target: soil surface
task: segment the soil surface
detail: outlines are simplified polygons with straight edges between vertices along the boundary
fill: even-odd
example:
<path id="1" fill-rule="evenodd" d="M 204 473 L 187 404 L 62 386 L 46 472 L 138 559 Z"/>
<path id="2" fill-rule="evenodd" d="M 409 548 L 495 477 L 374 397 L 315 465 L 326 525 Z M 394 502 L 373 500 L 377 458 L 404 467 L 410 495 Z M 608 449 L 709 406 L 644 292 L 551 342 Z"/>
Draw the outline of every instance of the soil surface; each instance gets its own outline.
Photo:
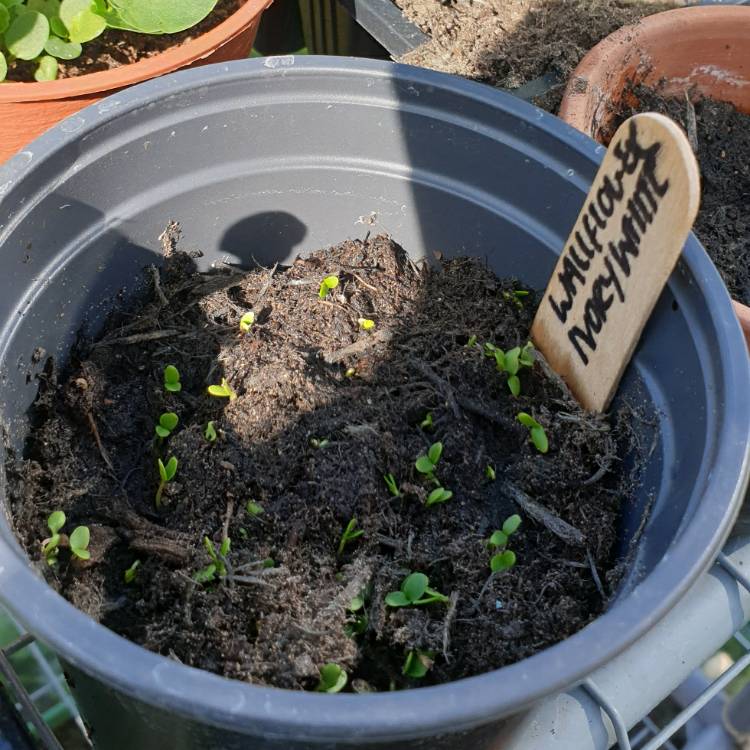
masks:
<path id="1" fill-rule="evenodd" d="M 196 38 L 216 27 L 230 16 L 243 4 L 242 0 L 218 0 L 216 7 L 208 17 L 192 28 L 176 34 L 166 35 L 151 35 L 112 29 L 108 29 L 99 37 L 82 45 L 84 53 L 78 58 L 70 61 L 58 60 L 58 78 L 68 78 L 118 68 L 159 54 L 173 47 L 179 46 Z M 7 80 L 25 82 L 34 82 L 34 73 L 37 67 L 36 63 L 17 60 L 9 66 Z"/>
<path id="2" fill-rule="evenodd" d="M 407 16 L 433 39 L 404 57 L 403 62 L 459 75 L 505 89 L 516 89 L 547 73 L 557 81 L 549 91 L 535 98 L 534 103 L 552 112 L 557 112 L 567 79 L 584 55 L 602 39 L 623 25 L 635 22 L 647 15 L 683 5 L 680 0 L 552 0 L 394 0 Z"/>
<path id="3" fill-rule="evenodd" d="M 730 104 L 702 98 L 689 105 L 686 98 L 664 98 L 657 92 L 641 86 L 632 91 L 637 105 L 619 114 L 614 128 L 626 118 L 639 112 L 652 111 L 666 114 L 682 126 L 689 135 L 700 166 L 701 178 L 701 205 L 693 230 L 702 243 L 722 276 L 731 296 L 746 305 L 750 305 L 750 117 L 738 111 Z M 695 127 L 690 125 L 693 112 Z"/>
<path id="4" fill-rule="evenodd" d="M 349 672 L 348 690 L 382 690 L 450 681 L 512 663 L 574 633 L 603 611 L 619 579 L 614 549 L 620 503 L 633 493 L 633 476 L 621 468 L 631 442 L 624 412 L 601 418 L 584 414 L 540 358 L 520 371 L 521 393 L 516 399 L 481 344 L 490 341 L 505 349 L 525 345 L 536 304 L 515 281 L 501 281 L 479 261 L 466 258 L 415 264 L 388 237 L 346 242 L 282 267 L 241 273 L 227 267 L 197 274 L 190 257 L 175 250 L 177 231 L 173 224 L 163 237 L 166 257 L 158 288 L 149 273 L 145 297 L 113 314 L 97 343 L 81 342 L 64 377 L 50 359 L 42 379 L 26 454 L 7 466 L 14 524 L 27 552 L 51 584 L 91 617 L 155 652 L 233 678 L 286 688 L 315 689 L 321 665 L 334 661 Z M 91 562 L 74 561 L 64 547 L 54 568 L 43 562 L 40 546 L 50 512 L 65 510 L 67 533 L 80 523 L 91 528 Z M 416 570 L 450 601 L 403 608 L 386 607 L 383 599 Z M 517 555 L 516 567 L 490 576 L 488 538 L 514 512 L 523 520 L 507 547 Z M 445 447 L 434 474 L 453 498 L 427 508 L 424 500 L 436 486 L 415 469 L 415 460 L 439 440 Z M 217 547 L 228 536 L 227 577 L 199 584 L 192 577 L 211 562 L 202 541 L 207 535 Z M 434 654 L 434 665 L 421 681 L 401 675 L 406 654 L 414 648 Z M 516 417 L 521 410 L 533 415 L 547 432 L 550 452 L 541 455 Z M 156 509 L 157 457 L 177 456 L 179 468 Z M 155 421 L 167 410 L 179 414 L 178 427 L 163 442 L 154 438 Z M 163 369 L 171 363 L 181 372 L 182 391 L 172 394 L 163 388 Z M 226 378 L 237 398 L 210 397 L 206 387 Z M 354 517 L 363 533 L 338 552 L 343 530 Z M 324 300 L 318 296 L 321 279 L 335 273 L 341 282 Z M 383 475 L 394 474 L 401 496 L 389 494 Z M 250 309 L 256 322 L 243 334 L 238 321 Z M 123 572 L 139 559 L 135 580 L 126 584 Z M 203 434 L 210 419 L 219 437 L 210 443 Z M 347 610 L 358 595 L 366 604 L 355 614 Z M 248 500 L 263 508 L 258 516 L 247 511 Z M 359 318 L 374 320 L 374 328 L 363 330 Z"/>

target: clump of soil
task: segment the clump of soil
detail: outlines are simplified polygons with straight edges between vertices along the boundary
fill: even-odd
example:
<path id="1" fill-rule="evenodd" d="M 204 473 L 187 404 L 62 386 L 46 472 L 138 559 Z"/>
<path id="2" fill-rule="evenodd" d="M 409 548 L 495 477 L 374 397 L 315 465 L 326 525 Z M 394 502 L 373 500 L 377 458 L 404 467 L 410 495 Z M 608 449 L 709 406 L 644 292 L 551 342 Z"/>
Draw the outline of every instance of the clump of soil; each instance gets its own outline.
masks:
<path id="1" fill-rule="evenodd" d="M 70 61 L 58 60 L 58 78 L 69 78 L 116 68 L 149 58 L 193 40 L 214 28 L 224 21 L 243 4 L 242 0 L 218 0 L 216 7 L 202 22 L 187 30 L 174 34 L 154 35 L 111 29 L 107 29 L 102 35 L 91 41 L 83 44 L 83 54 L 78 58 Z M 7 80 L 23 82 L 34 82 L 36 63 L 17 60 L 9 65 Z"/>
<path id="2" fill-rule="evenodd" d="M 548 91 L 534 100 L 537 105 L 553 112 L 557 112 L 567 79 L 585 54 L 602 39 L 623 25 L 633 23 L 648 15 L 684 4 L 677 0 L 489 0 L 394 0 L 404 13 L 431 37 L 431 41 L 405 56 L 403 62 L 459 75 L 498 87 L 513 90 L 547 73 L 559 82 Z"/>
<path id="3" fill-rule="evenodd" d="M 664 97 L 658 92 L 643 86 L 638 86 L 630 93 L 637 105 L 628 107 L 618 115 L 613 130 L 628 117 L 639 112 L 650 111 L 665 114 L 681 125 L 690 135 L 699 164 L 701 175 L 701 204 L 693 230 L 703 245 L 722 276 L 731 296 L 746 305 L 750 305 L 750 116 L 740 112 L 728 103 L 702 98 L 689 105 L 687 98 Z M 690 125 L 693 112 L 695 127 Z"/>
<path id="4" fill-rule="evenodd" d="M 145 299 L 112 316 L 97 343 L 80 345 L 67 377 L 61 377 L 51 359 L 42 380 L 25 456 L 7 467 L 14 525 L 26 549 L 53 585 L 87 614 L 149 649 L 228 677 L 287 688 L 315 689 L 321 665 L 332 661 L 345 668 L 356 691 L 445 682 L 512 663 L 574 633 L 602 612 L 618 581 L 614 551 L 620 502 L 633 492 L 633 473 L 623 470 L 628 419 L 587 416 L 540 360 L 520 372 L 522 395 L 512 398 L 505 377 L 483 352 L 482 341 L 508 349 L 526 344 L 535 306 L 533 296 L 516 295 L 517 282 L 500 280 L 478 260 L 463 258 L 417 265 L 387 237 L 342 243 L 281 268 L 197 273 L 190 257 L 174 250 L 174 226 L 165 234 L 166 264 Z M 48 515 L 59 508 L 68 516 L 66 531 L 85 523 L 91 529 L 91 562 L 72 562 L 66 549 L 53 569 L 40 560 Z M 421 571 L 450 602 L 398 609 L 385 607 L 384 600 L 411 571 Z M 524 520 L 508 546 L 518 557 L 514 568 L 490 577 L 488 538 L 514 512 Z M 415 460 L 439 440 L 445 446 L 435 474 L 452 499 L 426 508 L 426 496 L 436 486 L 415 469 Z M 217 548 L 224 537 L 231 538 L 226 579 L 199 585 L 192 576 L 211 562 L 202 542 L 207 535 Z M 401 674 L 405 655 L 414 648 L 434 653 L 434 666 L 419 684 Z M 539 454 L 515 416 L 523 410 L 535 416 L 549 437 L 549 453 Z M 162 510 L 155 507 L 158 456 L 178 458 L 177 477 L 167 485 Z M 179 414 L 179 426 L 162 443 L 154 438 L 154 422 L 167 410 Z M 181 372 L 181 392 L 165 391 L 163 369 L 171 363 Z M 337 552 L 343 531 L 353 517 L 364 534 Z M 211 398 L 205 389 L 226 378 L 237 398 Z M 319 297 L 320 280 L 334 273 L 341 282 L 324 300 Z M 239 330 L 240 317 L 252 308 L 256 321 L 246 334 Z M 124 570 L 140 559 L 134 583 L 124 583 Z M 391 495 L 382 477 L 392 473 L 401 497 Z M 347 610 L 357 595 L 367 602 L 356 616 Z M 214 443 L 203 436 L 209 420 L 219 435 Z M 254 516 L 246 507 L 250 499 L 264 511 Z M 364 330 L 359 319 L 374 320 L 375 328 Z"/>

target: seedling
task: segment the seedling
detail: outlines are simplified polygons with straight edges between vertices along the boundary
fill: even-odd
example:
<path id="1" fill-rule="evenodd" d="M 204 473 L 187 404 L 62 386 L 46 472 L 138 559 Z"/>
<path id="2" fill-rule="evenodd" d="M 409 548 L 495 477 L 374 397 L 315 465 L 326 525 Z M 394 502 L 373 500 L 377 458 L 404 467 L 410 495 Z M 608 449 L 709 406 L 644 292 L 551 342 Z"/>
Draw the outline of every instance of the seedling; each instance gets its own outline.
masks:
<path id="1" fill-rule="evenodd" d="M 512 568 L 516 562 L 516 556 L 514 552 L 510 550 L 506 550 L 501 553 L 495 555 L 491 558 L 490 565 L 492 573 L 497 573 Z"/>
<path id="2" fill-rule="evenodd" d="M 173 412 L 168 412 L 161 415 L 159 419 L 159 423 L 155 426 L 155 433 L 162 439 L 167 438 L 176 427 L 179 421 L 179 418 L 177 414 Z"/>
<path id="3" fill-rule="evenodd" d="M 323 449 L 327 448 L 330 444 L 330 440 L 325 438 L 316 438 L 312 437 L 309 441 L 310 446 L 316 449 Z"/>
<path id="4" fill-rule="evenodd" d="M 515 290 L 511 292 L 504 292 L 503 297 L 508 301 L 513 301 L 518 308 L 521 309 L 523 308 L 523 299 L 531 293 L 527 290 Z"/>
<path id="5" fill-rule="evenodd" d="M 256 517 L 262 515 L 265 511 L 263 507 L 259 504 L 251 500 L 247 502 L 246 507 L 247 512 L 252 516 Z"/>
<path id="6" fill-rule="evenodd" d="M 487 465 L 485 471 L 485 477 L 491 481 L 496 481 L 496 471 L 491 465 Z"/>
<path id="7" fill-rule="evenodd" d="M 477 337 L 476 335 L 472 335 L 468 340 L 466 345 L 464 345 L 468 348 L 473 348 L 477 343 Z"/>
<path id="8" fill-rule="evenodd" d="M 211 385 L 207 388 L 209 395 L 219 398 L 227 398 L 231 401 L 235 400 L 238 397 L 236 393 L 229 384 L 226 378 L 222 378 L 220 385 Z"/>
<path id="9" fill-rule="evenodd" d="M 365 331 L 373 329 L 375 327 L 375 323 L 373 320 L 364 318 L 359 318 L 358 321 L 360 328 Z"/>
<path id="10" fill-rule="evenodd" d="M 88 548 L 90 540 L 90 532 L 88 527 L 84 526 L 78 526 L 70 535 L 69 540 L 69 544 L 71 552 L 74 556 L 82 560 L 89 560 L 91 556 Z"/>
<path id="11" fill-rule="evenodd" d="M 326 299 L 330 291 L 336 288 L 339 284 L 339 280 L 337 276 L 332 275 L 324 278 L 321 283 L 319 289 L 319 295 L 320 299 Z"/>
<path id="12" fill-rule="evenodd" d="M 516 556 L 514 552 L 506 549 L 510 537 L 517 531 L 521 524 L 522 520 L 519 515 L 515 514 L 507 518 L 504 522 L 501 530 L 496 530 L 491 536 L 486 545 L 496 551 L 490 561 L 490 567 L 493 573 L 509 569 L 515 565 L 516 561 Z"/>
<path id="13" fill-rule="evenodd" d="M 180 374 L 177 368 L 172 365 L 167 365 L 164 370 L 164 386 L 166 390 L 175 393 L 181 391 L 182 387 L 180 380 Z"/>
<path id="14" fill-rule="evenodd" d="M 52 536 L 42 541 L 42 553 L 47 563 L 51 566 L 56 565 L 61 537 L 60 532 L 66 522 L 66 517 L 63 511 L 54 511 L 48 518 L 47 524 Z"/>
<path id="15" fill-rule="evenodd" d="M 131 583 L 136 579 L 137 570 L 140 565 L 140 560 L 135 560 L 129 568 L 125 570 L 124 575 L 124 580 L 127 585 Z"/>
<path id="16" fill-rule="evenodd" d="M 422 651 L 417 649 L 408 652 L 402 670 L 402 675 L 416 679 L 420 679 L 424 677 L 434 664 L 434 652 Z"/>
<path id="17" fill-rule="evenodd" d="M 420 427 L 424 430 L 431 430 L 433 427 L 433 416 L 431 412 L 428 412 L 425 417 L 420 423 Z"/>
<path id="18" fill-rule="evenodd" d="M 423 474 L 429 479 L 437 483 L 434 473 L 437 465 L 442 455 L 443 450 L 443 446 L 441 442 L 436 442 L 431 445 L 426 455 L 419 456 L 415 463 L 416 470 Z"/>
<path id="19" fill-rule="evenodd" d="M 362 634 L 366 631 L 368 624 L 368 617 L 365 611 L 365 596 L 363 594 L 352 599 L 347 609 L 355 617 L 345 625 L 345 632 L 348 637 L 353 638 L 358 635 Z"/>
<path id="20" fill-rule="evenodd" d="M 342 555 L 347 544 L 358 538 L 364 534 L 364 529 L 358 529 L 356 531 L 357 522 L 356 518 L 352 518 L 348 523 L 341 537 L 337 553 L 340 557 Z"/>
<path id="21" fill-rule="evenodd" d="M 520 395 L 521 385 L 518 373 L 521 367 L 533 367 L 534 359 L 532 352 L 533 346 L 529 341 L 523 348 L 515 347 L 506 352 L 487 341 L 484 345 L 485 356 L 494 357 L 497 371 L 506 374 L 508 387 L 514 397 Z"/>
<path id="22" fill-rule="evenodd" d="M 385 474 L 383 478 L 391 495 L 394 497 L 401 497 L 402 495 L 399 488 L 396 480 L 393 474 Z"/>
<path id="23" fill-rule="evenodd" d="M 529 429 L 530 433 L 530 439 L 538 451 L 543 454 L 547 453 L 549 447 L 547 435 L 543 427 L 535 419 L 525 412 L 521 412 L 516 417 L 519 422 Z"/>
<path id="24" fill-rule="evenodd" d="M 332 663 L 328 663 L 319 669 L 320 675 L 320 680 L 316 689 L 318 692 L 333 693 L 338 693 L 346 686 L 348 679 L 347 673 L 338 664 Z"/>
<path id="25" fill-rule="evenodd" d="M 243 333 L 247 333 L 251 328 L 255 322 L 255 313 L 251 311 L 246 313 L 241 317 L 239 325 L 240 329 Z"/>
<path id="26" fill-rule="evenodd" d="M 354 377 L 356 374 L 356 369 L 353 367 L 349 367 L 345 372 L 345 377 L 350 378 Z"/>
<path id="27" fill-rule="evenodd" d="M 452 492 L 447 490 L 442 487 L 439 487 L 429 493 L 425 504 L 427 508 L 433 505 L 443 503 L 452 498 L 453 494 Z"/>
<path id="28" fill-rule="evenodd" d="M 218 554 L 210 538 L 206 535 L 203 541 L 204 547 L 212 561 L 207 567 L 199 570 L 193 575 L 193 579 L 199 583 L 208 583 L 213 581 L 217 578 L 225 578 L 227 575 L 225 560 L 230 550 L 231 544 L 230 538 L 226 537 L 222 540 Z"/>
<path id="29" fill-rule="evenodd" d="M 449 601 L 448 597 L 429 587 L 429 579 L 424 573 L 416 572 L 406 577 L 402 583 L 399 591 L 391 592 L 385 598 L 386 605 L 393 607 L 416 606 L 425 605 L 434 602 L 441 602 L 445 603 Z"/>
<path id="30" fill-rule="evenodd" d="M 211 443 L 215 442 L 217 439 L 217 433 L 215 427 L 214 421 L 209 421 L 206 426 L 204 432 L 204 436 L 207 441 Z"/>
<path id="31" fill-rule="evenodd" d="M 162 502 L 162 494 L 168 482 L 170 482 L 174 477 L 176 473 L 178 465 L 177 457 L 172 456 L 165 465 L 160 458 L 157 460 L 157 464 L 160 477 L 160 482 L 156 493 L 155 500 L 156 507 L 160 509 Z"/>

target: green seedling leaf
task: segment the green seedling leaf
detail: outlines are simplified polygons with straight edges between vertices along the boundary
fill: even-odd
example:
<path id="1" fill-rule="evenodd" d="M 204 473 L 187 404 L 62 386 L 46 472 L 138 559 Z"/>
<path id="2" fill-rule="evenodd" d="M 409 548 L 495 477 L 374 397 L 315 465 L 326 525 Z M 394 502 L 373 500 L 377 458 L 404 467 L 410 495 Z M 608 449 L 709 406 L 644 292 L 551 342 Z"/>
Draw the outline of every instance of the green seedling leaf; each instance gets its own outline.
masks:
<path id="1" fill-rule="evenodd" d="M 171 392 L 179 392 L 182 388 L 180 380 L 180 374 L 176 367 L 172 365 L 167 365 L 164 370 L 164 385 L 165 389 Z"/>
<path id="2" fill-rule="evenodd" d="M 503 524 L 502 531 L 508 536 L 509 536 L 515 533 L 521 525 L 522 521 L 521 517 L 517 513 L 507 518 Z"/>
<path id="3" fill-rule="evenodd" d="M 351 612 L 356 612 L 364 608 L 365 602 L 364 598 L 361 596 L 357 596 L 352 599 L 347 609 Z"/>
<path id="4" fill-rule="evenodd" d="M 516 557 L 515 553 L 509 550 L 506 550 L 496 555 L 491 558 L 490 565 L 491 571 L 495 573 L 512 568 L 516 562 Z"/>
<path id="5" fill-rule="evenodd" d="M 259 504 L 251 500 L 246 503 L 246 509 L 249 514 L 256 517 L 261 515 L 265 512 L 263 507 Z"/>
<path id="6" fill-rule="evenodd" d="M 358 324 L 362 330 L 370 330 L 375 327 L 375 323 L 373 320 L 364 318 L 358 318 Z"/>
<path id="7" fill-rule="evenodd" d="M 540 425 L 531 429 L 530 434 L 532 442 L 539 452 L 543 454 L 547 454 L 549 447 L 548 439 L 544 430 Z"/>
<path id="8" fill-rule="evenodd" d="M 429 583 L 428 577 L 422 573 L 416 572 L 409 575 L 403 582 L 401 586 L 401 590 L 412 604 L 419 600 L 425 592 Z"/>
<path id="9" fill-rule="evenodd" d="M 208 393 L 212 396 L 220 398 L 227 398 L 231 401 L 236 399 L 237 395 L 236 393 L 229 384 L 226 378 L 222 378 L 220 385 L 212 385 L 208 387 Z"/>
<path id="10" fill-rule="evenodd" d="M 323 279 L 320 285 L 319 292 L 319 297 L 324 300 L 328 295 L 330 291 L 337 287 L 339 285 L 339 281 L 338 276 L 328 276 Z"/>
<path id="11" fill-rule="evenodd" d="M 388 606 L 395 607 L 425 605 L 434 602 L 448 602 L 450 598 L 428 587 L 429 579 L 423 573 L 415 572 L 406 577 L 401 585 L 400 591 L 395 592 L 391 592 L 385 597 L 385 602 Z"/>
<path id="12" fill-rule="evenodd" d="M 441 442 L 436 442 L 429 447 L 428 453 L 428 457 L 432 464 L 436 466 L 442 455 L 443 450 L 443 446 Z"/>
<path id="13" fill-rule="evenodd" d="M 395 497 L 401 497 L 401 493 L 396 480 L 393 474 L 387 474 L 382 476 L 386 484 L 391 495 Z"/>
<path id="14" fill-rule="evenodd" d="M 59 16 L 54 16 L 49 19 L 51 32 L 62 39 L 66 39 L 68 36 L 68 32 L 67 28 Z"/>
<path id="15" fill-rule="evenodd" d="M 4 54 L 0 50 L 0 82 L 4 81 L 7 76 L 8 67 L 6 58 Z"/>
<path id="16" fill-rule="evenodd" d="M 10 24 L 10 12 L 5 6 L 0 3 L 0 34 L 3 34 L 8 28 Z"/>
<path id="17" fill-rule="evenodd" d="M 516 347 L 505 353 L 505 371 L 510 375 L 514 376 L 517 374 L 519 367 L 519 359 L 521 352 L 520 347 Z"/>
<path id="18" fill-rule="evenodd" d="M 158 458 L 158 463 L 160 476 L 163 482 L 169 482 L 174 478 L 178 466 L 178 462 L 177 458 L 173 456 L 168 461 L 166 465 Z"/>
<path id="19" fill-rule="evenodd" d="M 193 574 L 193 580 L 199 583 L 205 583 L 213 581 L 216 575 L 217 566 L 213 563 L 202 569 Z"/>
<path id="20" fill-rule="evenodd" d="M 39 82 L 56 80 L 58 72 L 58 63 L 56 58 L 49 55 L 43 55 L 38 60 L 38 67 L 34 74 L 35 80 Z"/>
<path id="21" fill-rule="evenodd" d="M 214 423 L 213 421 L 209 421 L 206 426 L 204 433 L 204 436 L 208 442 L 212 443 L 217 440 L 217 434 Z"/>
<path id="22" fill-rule="evenodd" d="M 105 30 L 107 23 L 101 16 L 94 12 L 92 0 L 62 0 L 60 7 L 59 16 L 67 30 L 70 41 L 80 43 L 85 43 L 97 37 Z"/>
<path id="23" fill-rule="evenodd" d="M 412 603 L 402 591 L 392 592 L 388 594 L 385 599 L 386 604 L 391 607 L 397 607 L 408 606 Z"/>
<path id="24" fill-rule="evenodd" d="M 32 60 L 36 58 L 43 52 L 45 44 L 49 36 L 49 23 L 45 15 L 38 12 L 29 11 L 17 16 L 10 24 L 5 34 L 5 46 L 13 56 L 23 60 Z"/>
<path id="25" fill-rule="evenodd" d="M 428 412 L 424 419 L 420 423 L 420 427 L 424 430 L 428 430 L 433 428 L 433 416 L 431 412 Z"/>
<path id="26" fill-rule="evenodd" d="M 452 498 L 453 493 L 441 487 L 438 487 L 429 494 L 425 504 L 427 508 L 435 504 L 443 503 Z"/>
<path id="27" fill-rule="evenodd" d="M 427 456 L 423 455 L 418 458 L 415 463 L 415 467 L 420 473 L 429 475 L 433 473 L 435 466 L 431 460 Z"/>
<path id="28" fill-rule="evenodd" d="M 518 397 L 521 392 L 521 386 L 519 377 L 516 375 L 510 375 L 507 382 L 510 391 L 514 397 Z"/>
<path id="29" fill-rule="evenodd" d="M 63 527 L 66 521 L 66 517 L 63 511 L 54 511 L 48 518 L 47 524 L 51 532 L 54 534 L 58 533 Z"/>
<path id="30" fill-rule="evenodd" d="M 505 365 L 505 353 L 499 349 L 494 350 L 494 355 L 496 366 L 496 370 L 499 372 L 504 372 L 506 368 Z"/>
<path id="31" fill-rule="evenodd" d="M 173 412 L 168 412 L 160 415 L 159 423 L 155 428 L 157 435 L 162 438 L 167 438 L 176 427 L 179 421 L 179 418 L 177 414 Z"/>
<path id="32" fill-rule="evenodd" d="M 364 529 L 355 530 L 358 522 L 356 518 L 352 518 L 348 523 L 341 537 L 338 549 L 338 556 L 342 555 L 346 545 L 350 542 L 358 538 L 364 534 Z"/>
<path id="33" fill-rule="evenodd" d="M 424 677 L 432 666 L 434 662 L 434 653 L 417 650 L 413 650 L 408 653 L 402 669 L 402 675 L 416 679 L 420 679 Z"/>
<path id="34" fill-rule="evenodd" d="M 57 36 L 50 36 L 46 43 L 44 48 L 47 53 L 59 59 L 66 60 L 70 60 L 78 58 L 82 52 L 82 48 L 81 44 L 73 42 L 67 42 Z"/>
<path id="35" fill-rule="evenodd" d="M 504 531 L 496 530 L 491 536 L 489 540 L 488 544 L 493 547 L 505 547 L 508 541 L 508 535 Z"/>
<path id="36" fill-rule="evenodd" d="M 334 663 L 329 663 L 320 668 L 320 680 L 316 689 L 319 692 L 331 693 L 331 694 L 340 692 L 346 686 L 348 679 L 347 673 L 338 665 Z"/>
<path id="37" fill-rule="evenodd" d="M 90 538 L 90 532 L 87 526 L 78 526 L 71 534 L 69 538 L 69 543 L 71 551 L 75 556 L 83 560 L 90 560 L 90 553 L 88 549 Z"/>
<path id="38" fill-rule="evenodd" d="M 485 356 L 490 357 L 494 357 L 496 351 L 498 351 L 496 346 L 490 342 L 486 342 L 483 346 L 483 352 Z"/>
<path id="39" fill-rule="evenodd" d="M 239 325 L 240 329 L 243 333 L 247 333 L 251 328 L 255 322 L 255 313 L 251 311 L 246 313 L 241 317 Z"/>
<path id="40" fill-rule="evenodd" d="M 485 471 L 485 477 L 491 481 L 495 481 L 496 477 L 496 472 L 494 468 L 490 465 L 487 465 Z"/>
<path id="41" fill-rule="evenodd" d="M 217 0 L 147 0 L 108 0 L 108 7 L 103 10 L 102 15 L 110 27 L 150 34 L 172 34 L 191 28 L 208 16 L 215 7 Z"/>
<path id="42" fill-rule="evenodd" d="M 469 338 L 466 345 L 467 348 L 473 348 L 477 343 L 477 335 L 473 335 L 469 337 Z"/>
<path id="43" fill-rule="evenodd" d="M 538 422 L 532 417 L 528 414 L 524 412 L 520 412 L 516 417 L 519 422 L 523 425 L 530 429 L 540 426 Z"/>
<path id="44" fill-rule="evenodd" d="M 220 547 L 220 556 L 226 557 L 230 550 L 231 545 L 231 541 L 229 537 L 223 537 Z"/>
<path id="45" fill-rule="evenodd" d="M 523 348 L 519 357 L 520 364 L 526 367 L 533 367 L 534 363 L 534 358 L 533 351 L 534 347 L 532 342 L 528 342 Z"/>
<path id="46" fill-rule="evenodd" d="M 61 3 L 60 0 L 26 0 L 26 6 L 28 10 L 42 13 L 49 19 L 59 15 Z"/>
<path id="47" fill-rule="evenodd" d="M 0 5 L 4 5 L 6 8 L 10 9 L 16 6 L 21 6 L 24 0 L 0 0 Z"/>
<path id="48" fill-rule="evenodd" d="M 137 569 L 140 565 L 140 560 L 135 560 L 129 568 L 124 571 L 124 580 L 126 584 L 130 584 L 135 580 L 137 573 Z"/>

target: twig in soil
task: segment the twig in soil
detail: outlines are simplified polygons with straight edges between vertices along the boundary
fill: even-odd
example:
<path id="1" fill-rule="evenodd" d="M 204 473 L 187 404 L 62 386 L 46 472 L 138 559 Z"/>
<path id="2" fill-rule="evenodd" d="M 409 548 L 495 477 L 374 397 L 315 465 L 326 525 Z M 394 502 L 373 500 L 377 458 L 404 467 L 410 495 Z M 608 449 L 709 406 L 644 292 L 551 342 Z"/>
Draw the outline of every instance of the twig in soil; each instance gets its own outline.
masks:
<path id="1" fill-rule="evenodd" d="M 588 548 L 587 548 L 586 552 L 593 579 L 596 586 L 603 600 L 606 600 L 607 597 L 597 570 L 593 556 Z"/>
<path id="2" fill-rule="evenodd" d="M 369 289 L 374 292 L 380 291 L 375 287 L 366 282 L 357 274 L 352 271 L 349 271 L 350 274 L 365 287 Z"/>
<path id="3" fill-rule="evenodd" d="M 180 334 L 180 331 L 173 329 L 161 329 L 163 330 L 152 331 L 145 333 L 132 335 L 114 339 L 102 340 L 94 344 L 92 349 L 108 346 L 121 345 L 129 345 L 144 342 L 158 340 Z"/>
<path id="4" fill-rule="evenodd" d="M 267 278 L 260 290 L 253 305 L 253 309 L 257 308 L 270 287 L 272 283 L 273 277 L 279 265 L 277 261 L 270 270 Z"/>
<path id="5" fill-rule="evenodd" d="M 449 649 L 450 651 L 450 630 L 456 615 L 459 596 L 458 592 L 453 591 L 451 594 L 448 610 L 444 620 L 442 644 L 443 648 L 443 655 L 446 663 L 450 663 Z"/>
<path id="6" fill-rule="evenodd" d="M 222 539 L 228 538 L 229 532 L 229 527 L 234 510 L 234 500 L 231 496 L 227 501 L 227 505 L 222 529 Z"/>
<path id="7" fill-rule="evenodd" d="M 692 103 L 687 89 L 685 90 L 686 110 L 686 129 L 689 143 L 693 152 L 697 154 L 699 148 L 697 132 L 697 126 L 695 109 Z"/>
<path id="8" fill-rule="evenodd" d="M 400 552 L 403 548 L 403 543 L 398 540 L 397 539 L 380 534 L 376 534 L 375 538 L 377 542 L 393 549 Z"/>
<path id="9" fill-rule="evenodd" d="M 153 279 L 154 290 L 160 301 L 162 306 L 168 306 L 168 300 L 161 288 L 160 281 L 160 274 L 158 268 L 152 264 L 148 267 Z"/>
<path id="10" fill-rule="evenodd" d="M 393 338 L 394 334 L 390 331 L 381 330 L 370 336 L 358 339 L 357 341 L 341 349 L 331 352 L 323 352 L 322 356 L 325 362 L 329 364 L 336 364 L 350 356 L 361 353 L 371 347 L 377 344 L 390 342 Z"/>
<path id="11" fill-rule="evenodd" d="M 115 474 L 113 465 L 107 454 L 100 437 L 99 432 L 91 411 L 86 412 L 87 419 L 98 449 L 102 458 L 107 466 L 113 474 Z"/>
<path id="12" fill-rule="evenodd" d="M 187 548 L 180 545 L 167 539 L 155 539 L 142 536 L 134 532 L 125 532 L 125 536 L 131 548 L 144 554 L 156 556 L 177 564 L 185 564 L 189 560 L 190 554 Z"/>
<path id="13" fill-rule="evenodd" d="M 439 389 L 442 393 L 455 418 L 460 420 L 462 415 L 453 388 L 449 383 L 434 372 L 430 366 L 426 363 L 416 359 L 410 358 L 410 364 Z"/>
<path id="14" fill-rule="evenodd" d="M 585 547 L 586 539 L 582 532 L 562 519 L 551 511 L 533 500 L 521 490 L 509 481 L 503 487 L 512 500 L 530 517 L 543 525 L 546 529 L 566 543 L 572 546 Z"/>

